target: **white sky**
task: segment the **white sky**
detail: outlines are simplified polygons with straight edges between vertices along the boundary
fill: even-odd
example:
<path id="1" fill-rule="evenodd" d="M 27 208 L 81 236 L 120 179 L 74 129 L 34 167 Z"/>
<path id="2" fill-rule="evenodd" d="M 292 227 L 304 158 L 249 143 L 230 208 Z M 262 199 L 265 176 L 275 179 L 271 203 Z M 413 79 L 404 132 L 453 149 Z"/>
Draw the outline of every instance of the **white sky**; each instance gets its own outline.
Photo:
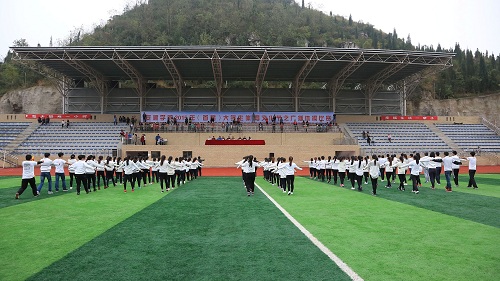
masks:
<path id="1" fill-rule="evenodd" d="M 389 0 L 353 0 L 349 1 L 319 0 L 306 0 L 306 5 L 311 4 L 313 8 L 347 17 L 351 14 L 355 22 L 361 20 L 366 23 L 371 23 L 377 29 L 381 29 L 387 33 L 392 32 L 395 27 L 399 37 L 406 38 L 409 33 L 413 44 L 430 45 L 436 47 L 439 42 L 443 48 L 453 47 L 457 41 L 462 47 L 496 54 L 500 54 L 500 36 L 498 32 L 500 27 L 500 0 L 429 0 L 411 1 Z M 60 39 L 68 38 L 69 32 L 83 26 L 86 31 L 91 30 L 93 25 L 104 22 L 115 14 L 121 13 L 127 3 L 135 3 L 135 0 L 88 0 L 84 1 L 66 0 L 0 0 L 0 59 L 4 58 L 13 41 L 22 38 L 26 39 L 30 46 L 35 46 L 39 43 L 43 46 L 48 46 L 52 35 L 54 47 Z M 301 0 L 294 0 L 300 4 Z"/>

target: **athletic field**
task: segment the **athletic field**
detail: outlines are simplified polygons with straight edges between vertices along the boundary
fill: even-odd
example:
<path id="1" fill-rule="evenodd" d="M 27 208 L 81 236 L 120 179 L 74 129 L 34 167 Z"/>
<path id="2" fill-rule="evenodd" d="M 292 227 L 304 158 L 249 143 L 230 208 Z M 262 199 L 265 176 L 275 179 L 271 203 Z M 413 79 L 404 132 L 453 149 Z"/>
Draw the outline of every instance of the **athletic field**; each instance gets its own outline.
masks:
<path id="1" fill-rule="evenodd" d="M 38 198 L 34 198 L 28 188 L 18 201 L 13 198 L 21 182 L 20 177 L 0 177 L 0 280 L 291 280 L 350 280 L 350 276 L 314 244 L 258 189 L 254 196 L 247 197 L 240 177 L 202 177 L 166 193 L 161 193 L 158 183 L 124 193 L 121 186 L 77 196 L 75 190 L 47 195 L 47 183 Z M 433 191 L 424 184 L 419 195 L 411 194 L 409 186 L 405 192 L 380 186 L 377 197 L 370 196 L 371 186 L 365 184 L 363 193 L 302 177 L 296 178 L 296 194 L 288 196 L 258 176 L 256 183 L 309 232 L 363 280 L 500 280 L 500 175 L 477 174 L 478 191 L 464 187 L 467 176 L 461 176 L 462 186 L 447 194 L 442 185 Z"/>

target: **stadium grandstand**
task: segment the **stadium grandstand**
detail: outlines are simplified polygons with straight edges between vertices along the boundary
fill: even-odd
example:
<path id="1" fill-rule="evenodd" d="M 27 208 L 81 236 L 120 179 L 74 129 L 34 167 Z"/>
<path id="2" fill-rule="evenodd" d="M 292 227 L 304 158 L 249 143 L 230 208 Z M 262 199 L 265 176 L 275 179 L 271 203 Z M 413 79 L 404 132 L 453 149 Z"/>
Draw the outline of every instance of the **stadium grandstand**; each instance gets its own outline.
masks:
<path id="1" fill-rule="evenodd" d="M 18 155 L 29 153 L 59 152 L 123 156 L 129 154 L 140 154 L 158 158 L 160 154 L 184 156 L 202 156 L 210 166 L 227 166 L 251 152 L 261 159 L 270 155 L 293 155 L 297 159 L 308 159 L 315 156 L 444 150 L 480 150 L 486 153 L 500 152 L 498 128 L 479 117 L 449 116 L 407 116 L 406 101 L 425 76 L 451 67 L 454 54 L 438 52 L 319 48 L 207 46 L 130 47 L 12 47 L 14 60 L 43 74 L 54 81 L 63 98 L 62 114 L 49 113 L 1 116 L 0 130 L 8 132 L 0 139 L 4 164 L 16 165 Z M 211 81 L 213 88 L 195 88 L 188 81 Z M 252 87 L 229 86 L 236 81 L 252 82 Z M 236 140 L 244 137 L 257 141 L 254 147 Z M 236 142 L 209 142 L 220 137 L 235 138 Z M 368 144 L 363 137 L 362 131 L 370 133 L 372 143 Z M 269 87 L 270 82 L 285 83 L 289 87 Z M 165 140 L 166 146 L 156 145 L 158 136 Z M 68 129 L 61 125 L 61 120 L 71 120 Z M 48 117 L 51 121 L 44 125 L 39 119 Z M 304 86 L 312 83 L 320 86 L 312 88 Z M 140 144 L 143 135 L 145 145 Z"/>

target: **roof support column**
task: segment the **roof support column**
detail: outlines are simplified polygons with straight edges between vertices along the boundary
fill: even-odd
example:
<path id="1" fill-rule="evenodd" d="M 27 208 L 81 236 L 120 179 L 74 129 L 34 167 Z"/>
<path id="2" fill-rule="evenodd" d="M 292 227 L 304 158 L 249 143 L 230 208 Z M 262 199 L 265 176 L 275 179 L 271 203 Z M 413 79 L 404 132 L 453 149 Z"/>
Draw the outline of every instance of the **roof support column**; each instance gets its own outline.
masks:
<path id="1" fill-rule="evenodd" d="M 319 60 L 319 59 L 316 52 L 313 52 L 312 54 L 307 60 L 304 64 L 301 69 L 296 75 L 294 79 L 292 87 L 293 91 L 294 104 L 295 112 L 299 112 L 299 98 L 301 89 L 305 81 L 305 80 L 316 64 Z"/>
<path id="2" fill-rule="evenodd" d="M 332 100 L 332 109 L 334 113 L 336 110 L 336 100 L 337 96 L 345 82 L 359 67 L 363 65 L 365 61 L 363 55 L 363 51 L 356 57 L 351 58 L 353 61 L 347 65 L 342 69 L 334 76 L 329 81 L 328 85 L 330 96 Z"/>
<path id="3" fill-rule="evenodd" d="M 260 112 L 260 97 L 261 99 L 263 85 L 267 71 L 269 64 L 270 61 L 269 56 L 267 50 L 265 50 L 263 56 L 262 56 L 260 61 L 255 83 L 256 89 L 257 112 Z"/>
<path id="4" fill-rule="evenodd" d="M 213 72 L 216 85 L 216 90 L 217 104 L 218 112 L 221 112 L 222 106 L 222 86 L 223 82 L 222 69 L 221 60 L 217 51 L 215 49 L 213 55 L 211 59 Z"/>
<path id="5" fill-rule="evenodd" d="M 162 58 L 162 61 L 169 73 L 172 78 L 173 83 L 176 89 L 178 101 L 178 108 L 179 112 L 182 111 L 182 107 L 183 85 L 183 80 L 181 75 L 178 69 L 169 53 L 165 51 Z"/>
<path id="6" fill-rule="evenodd" d="M 123 71 L 127 74 L 127 75 L 136 85 L 135 89 L 138 95 L 139 99 L 139 112 L 144 111 L 145 107 L 144 100 L 146 92 L 146 81 L 140 72 L 121 54 L 115 50 L 114 50 L 112 58 L 113 62 Z"/>

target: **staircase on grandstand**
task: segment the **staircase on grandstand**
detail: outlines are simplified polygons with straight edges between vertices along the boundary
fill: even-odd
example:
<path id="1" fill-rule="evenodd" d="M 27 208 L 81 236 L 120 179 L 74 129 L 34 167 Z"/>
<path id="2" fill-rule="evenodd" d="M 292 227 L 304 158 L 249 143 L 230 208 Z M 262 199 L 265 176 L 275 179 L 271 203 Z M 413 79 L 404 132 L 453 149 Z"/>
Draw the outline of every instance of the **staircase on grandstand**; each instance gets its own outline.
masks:
<path id="1" fill-rule="evenodd" d="M 95 155 L 114 155 L 121 147 L 120 131 L 128 128 L 122 124 L 115 125 L 111 122 L 71 122 L 68 128 L 62 127 L 60 123 L 55 122 L 38 126 L 18 147 L 14 149 L 14 153 L 20 155 L 28 154 L 37 155 L 42 155 L 47 152 L 54 156 L 61 151 L 66 155 L 74 154 Z"/>

